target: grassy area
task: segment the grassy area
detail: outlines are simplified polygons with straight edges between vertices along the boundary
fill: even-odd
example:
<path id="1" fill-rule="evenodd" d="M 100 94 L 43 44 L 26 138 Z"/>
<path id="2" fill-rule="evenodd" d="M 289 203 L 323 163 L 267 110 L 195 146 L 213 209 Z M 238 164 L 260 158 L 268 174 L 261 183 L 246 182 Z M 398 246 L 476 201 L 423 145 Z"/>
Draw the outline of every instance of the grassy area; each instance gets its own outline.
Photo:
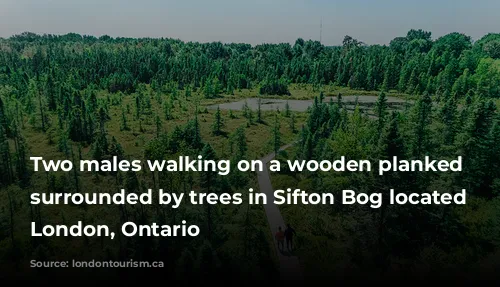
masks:
<path id="1" fill-rule="evenodd" d="M 191 98 L 186 99 L 181 96 L 174 100 L 171 112 L 172 119 L 165 120 L 162 103 L 156 99 L 167 100 L 171 95 L 151 96 L 151 113 L 141 115 L 140 119 L 135 118 L 135 95 L 109 94 L 102 90 L 97 97 L 101 101 L 110 99 L 116 103 L 110 106 L 108 113 L 111 118 L 105 125 L 110 140 L 113 136 L 124 150 L 126 156 L 132 159 L 143 159 L 145 145 L 158 134 L 155 119 L 158 114 L 162 120 L 161 131 L 170 134 L 177 125 L 183 126 L 194 117 L 197 106 L 200 112 L 198 116 L 202 139 L 212 145 L 220 159 L 231 158 L 230 135 L 239 127 L 244 126 L 247 140 L 249 159 L 257 159 L 272 151 L 272 134 L 274 126 L 275 112 L 262 112 L 263 123 L 256 123 L 257 114 L 254 110 L 254 123 L 250 125 L 242 112 L 220 111 L 224 120 L 223 136 L 213 136 L 211 127 L 217 111 L 204 108 L 215 100 L 204 99 L 201 94 L 194 93 Z M 10 186 L 7 191 L 0 194 L 2 226 L 9 227 L 9 195 L 13 200 L 13 221 L 15 241 L 22 253 L 29 253 L 63 254 L 69 258 L 96 259 L 106 250 L 118 257 L 116 249 L 126 243 L 119 239 L 112 241 L 106 238 L 63 238 L 54 237 L 44 240 L 45 251 L 30 249 L 32 239 L 30 235 L 33 210 L 29 206 L 29 192 L 45 192 L 48 188 L 48 173 L 39 172 L 32 175 L 32 188 L 22 189 L 15 185 Z M 265 234 L 269 248 L 273 248 L 273 241 L 262 206 L 229 206 L 220 207 L 220 212 L 225 219 L 218 224 L 227 231 L 224 243 L 216 249 L 220 256 L 230 257 L 242 252 L 245 239 L 242 226 L 248 217 L 252 226 Z M 120 212 L 118 207 L 102 206 L 55 206 L 39 205 L 35 212 L 40 213 L 43 224 L 74 224 L 78 220 L 82 220 L 86 224 L 106 224 L 118 231 L 120 220 Z M 57 116 L 53 113 L 50 117 L 51 126 L 46 133 L 41 132 L 36 117 L 26 117 L 21 131 L 29 148 L 28 156 L 42 156 L 46 159 L 63 160 L 69 157 L 58 150 Z M 119 184 L 115 176 L 90 173 L 78 173 L 79 192 L 117 192 Z M 175 212 L 177 217 L 193 222 L 199 222 L 203 207 L 184 204 Z M 51 172 L 55 176 L 56 186 L 65 192 L 75 189 L 73 173 Z M 281 114 L 279 116 L 281 139 L 283 143 L 293 141 L 297 134 L 292 132 L 289 126 L 290 119 Z M 138 180 L 144 188 L 154 188 L 149 172 L 142 171 L 137 173 Z M 0 255 L 4 258 L 10 257 L 11 243 L 7 235 L 0 245 Z M 75 159 L 81 154 L 82 159 L 91 158 L 90 147 L 84 145 L 79 152 L 77 146 L 73 144 Z M 122 115 L 122 110 L 126 111 L 127 124 L 130 130 L 124 131 L 120 130 Z M 306 118 L 306 114 L 296 113 L 296 127 L 298 131 Z M 255 175 L 249 173 L 250 179 L 248 186 L 257 187 Z M 181 192 L 185 187 L 175 184 L 169 187 Z M 145 207 L 146 212 L 153 214 L 156 206 Z M 140 207 L 132 206 L 129 212 L 135 212 Z M 177 182 L 180 175 L 175 175 L 173 180 Z M 28 169 L 32 170 L 31 162 Z M 277 264 L 276 257 L 273 265 Z M 15 145 L 11 142 L 11 148 Z M 192 187 L 197 190 L 197 186 Z"/>
<path id="2" fill-rule="evenodd" d="M 200 112 L 198 116 L 202 139 L 211 144 L 220 159 L 232 157 L 230 136 L 239 127 L 244 127 L 247 140 L 249 159 L 258 159 L 273 151 L 272 139 L 276 111 L 262 111 L 262 123 L 257 123 L 257 111 L 253 112 L 253 124 L 249 123 L 242 111 L 221 111 L 224 122 L 223 135 L 217 137 L 211 133 L 216 111 L 205 107 L 213 104 L 257 96 L 257 90 L 248 90 L 236 91 L 234 96 L 225 95 L 215 99 L 205 99 L 200 92 L 194 92 L 190 98 L 183 98 L 181 90 L 173 103 L 171 114 L 172 118 L 168 120 L 164 119 L 163 101 L 169 99 L 170 95 L 155 95 L 149 88 L 145 91 L 150 95 L 151 109 L 150 114 L 142 114 L 140 118 L 135 118 L 135 95 L 109 94 L 105 91 L 101 91 L 98 96 L 100 101 L 110 100 L 116 102 L 110 106 L 108 113 L 112 119 L 105 124 L 109 137 L 114 137 L 124 150 L 125 154 L 132 159 L 143 159 L 145 145 L 157 135 L 156 115 L 161 117 L 161 132 L 171 134 L 176 126 L 182 126 L 193 119 L 197 108 Z M 253 226 L 265 234 L 269 248 L 273 248 L 273 239 L 268 226 L 262 206 L 229 206 L 221 207 L 219 212 L 226 218 L 220 224 L 227 232 L 224 243 L 216 249 L 223 256 L 230 256 L 242 252 L 242 244 L 245 240 L 241 226 L 250 215 Z M 29 232 L 32 219 L 32 211 L 29 207 L 28 194 L 34 191 L 43 192 L 48 189 L 48 178 L 46 173 L 41 172 L 33 174 L 31 190 L 10 186 L 8 192 L 0 194 L 4 226 L 8 226 L 9 195 L 14 199 L 14 230 L 15 240 L 24 252 L 31 252 L 29 247 L 31 239 Z M 76 220 L 81 220 L 88 224 L 108 224 L 119 229 L 120 215 L 118 207 L 99 206 L 38 206 L 44 224 L 72 224 Z M 85 258 L 92 259 L 102 255 L 104 250 L 108 250 L 112 255 L 125 242 L 107 239 L 75 238 L 70 239 L 53 237 L 43 246 L 49 246 L 49 250 L 43 251 L 37 250 L 32 252 L 60 253 L 73 258 Z M 66 155 L 58 150 L 57 141 L 57 115 L 50 115 L 51 128 L 45 133 L 40 132 L 36 118 L 26 118 L 22 132 L 29 147 L 29 156 L 42 156 L 46 159 L 66 159 Z M 99 175 L 94 173 L 79 173 L 80 192 L 116 192 L 118 184 L 114 176 Z M 278 116 L 280 127 L 280 137 L 283 145 L 295 141 L 301 126 L 307 120 L 307 113 L 293 112 L 295 116 L 295 133 L 290 127 L 291 118 L 285 116 L 283 110 Z M 311 99 L 320 94 L 310 86 L 292 85 L 290 97 L 277 96 L 277 98 L 302 99 Z M 305 207 L 295 206 L 283 206 L 282 211 L 286 220 L 297 222 L 310 212 Z M 193 221 L 200 221 L 200 207 L 187 204 L 174 212 L 180 217 Z M 311 245 L 304 249 L 299 235 L 299 256 L 304 257 L 306 263 L 317 256 L 331 256 L 326 254 L 320 254 L 321 249 Z M 56 185 L 63 190 L 74 188 L 73 175 L 56 172 Z M 288 176 L 272 175 L 274 189 L 295 186 L 296 182 Z M 325 89 L 325 95 L 335 95 L 340 92 L 344 95 L 376 95 L 376 92 L 362 92 L 345 89 Z M 142 171 L 137 174 L 142 186 L 152 188 L 153 184 L 149 172 Z M 10 241 L 5 240 L 0 243 L 0 254 L 8 257 Z M 122 110 L 126 111 L 127 124 L 130 130 L 121 131 Z M 81 156 L 85 159 L 90 158 L 90 147 L 82 147 Z M 254 174 L 250 174 L 249 186 L 255 189 L 258 185 Z M 79 151 L 74 144 L 74 156 L 79 157 Z M 181 191 L 187 187 L 178 185 L 171 185 Z M 340 224 L 338 218 L 332 218 L 331 224 Z M 145 208 L 153 213 L 155 206 Z M 133 211 L 139 207 L 130 207 Z M 278 260 L 274 257 L 274 266 Z"/>

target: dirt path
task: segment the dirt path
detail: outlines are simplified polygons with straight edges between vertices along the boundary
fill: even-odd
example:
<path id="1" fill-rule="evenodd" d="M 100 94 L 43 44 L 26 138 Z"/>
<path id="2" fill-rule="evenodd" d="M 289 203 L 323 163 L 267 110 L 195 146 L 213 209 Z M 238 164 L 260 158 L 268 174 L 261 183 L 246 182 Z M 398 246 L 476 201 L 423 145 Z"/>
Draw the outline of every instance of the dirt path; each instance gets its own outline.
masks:
<path id="1" fill-rule="evenodd" d="M 273 204 L 274 194 L 273 196 L 274 190 L 272 186 L 268 170 L 266 170 L 257 172 L 258 180 L 260 191 L 266 194 L 268 201 L 264 206 L 271 233 L 274 239 L 274 235 L 277 231 L 280 225 L 284 230 L 285 222 L 277 205 Z M 292 255 L 287 252 L 282 252 L 278 249 L 277 242 L 273 240 L 278 259 L 279 259 L 280 275 L 282 280 L 292 281 L 302 280 L 302 271 L 298 257 Z M 272 153 L 260 159 L 266 164 L 274 158 L 276 154 Z M 294 143 L 282 146 L 281 151 L 293 145 Z M 286 250 L 286 243 L 285 248 Z"/>

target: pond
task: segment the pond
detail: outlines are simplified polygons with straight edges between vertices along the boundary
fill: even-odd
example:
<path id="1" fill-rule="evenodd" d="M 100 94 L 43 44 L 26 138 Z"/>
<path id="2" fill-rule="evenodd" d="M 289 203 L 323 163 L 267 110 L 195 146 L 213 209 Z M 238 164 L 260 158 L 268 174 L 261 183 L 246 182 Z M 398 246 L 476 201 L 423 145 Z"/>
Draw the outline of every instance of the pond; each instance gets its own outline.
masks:
<path id="1" fill-rule="evenodd" d="M 287 102 L 291 111 L 304 112 L 313 105 L 313 100 L 298 100 L 276 99 L 267 99 L 261 98 L 261 111 L 284 110 Z M 342 96 L 342 102 L 349 108 L 353 109 L 357 100 L 360 108 L 365 109 L 373 107 L 377 100 L 378 96 Z M 238 101 L 208 106 L 209 109 L 217 109 L 217 105 L 223 110 L 241 110 L 246 102 L 249 108 L 253 110 L 258 110 L 258 98 L 247 98 L 242 100 Z M 388 105 L 393 109 L 400 109 L 404 107 L 407 101 L 403 99 L 395 97 L 387 97 Z M 335 103 L 338 99 L 335 97 L 325 97 L 324 101 L 329 102 L 331 98 L 332 98 Z"/>

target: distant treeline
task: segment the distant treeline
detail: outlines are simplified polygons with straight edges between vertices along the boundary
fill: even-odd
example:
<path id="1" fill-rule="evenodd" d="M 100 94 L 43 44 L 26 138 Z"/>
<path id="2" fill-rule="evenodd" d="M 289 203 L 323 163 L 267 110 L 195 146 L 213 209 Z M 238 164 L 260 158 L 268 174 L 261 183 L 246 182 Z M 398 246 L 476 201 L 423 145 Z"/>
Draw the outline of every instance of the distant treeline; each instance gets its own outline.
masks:
<path id="1" fill-rule="evenodd" d="M 236 89 L 243 89 L 258 86 L 262 94 L 288 94 L 288 83 L 307 83 L 315 85 L 334 85 L 367 90 L 396 90 L 402 93 L 419 95 L 425 92 L 444 97 L 451 95 L 464 96 L 470 93 L 477 93 L 485 97 L 500 97 L 500 91 L 500 53 L 500 34 L 489 33 L 474 43 L 469 36 L 459 33 L 450 33 L 435 40 L 431 39 L 431 32 L 420 30 L 410 30 L 405 37 L 398 37 L 392 40 L 389 45 L 367 45 L 346 35 L 341 46 L 327 47 L 317 41 L 297 39 L 294 45 L 286 43 L 256 45 L 234 43 L 230 44 L 186 42 L 174 39 L 134 38 L 120 38 L 85 36 L 73 33 L 60 36 L 54 35 L 39 35 L 27 32 L 0 41 L 0 84 L 14 86 L 21 96 L 27 93 L 29 78 L 35 78 L 41 83 L 53 82 L 57 91 L 60 84 L 81 90 L 91 85 L 114 92 L 121 91 L 125 93 L 133 93 L 139 83 L 151 84 L 156 91 L 174 85 L 183 90 L 188 85 L 193 88 L 202 88 L 206 97 L 215 97 L 221 93 L 231 93 Z"/>

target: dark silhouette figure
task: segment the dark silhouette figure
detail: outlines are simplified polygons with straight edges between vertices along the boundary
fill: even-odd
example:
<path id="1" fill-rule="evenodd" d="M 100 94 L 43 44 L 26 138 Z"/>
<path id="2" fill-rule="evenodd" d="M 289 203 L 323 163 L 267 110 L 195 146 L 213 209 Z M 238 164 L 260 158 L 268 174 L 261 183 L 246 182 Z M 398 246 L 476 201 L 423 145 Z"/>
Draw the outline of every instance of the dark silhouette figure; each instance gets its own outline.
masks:
<path id="1" fill-rule="evenodd" d="M 290 252 L 293 248 L 293 236 L 297 234 L 296 233 L 294 229 L 289 225 L 291 224 L 287 224 L 287 228 L 284 233 L 286 240 L 287 248 Z"/>
<path id="2" fill-rule="evenodd" d="M 278 243 L 278 247 L 280 251 L 283 251 L 284 247 L 284 244 L 285 234 L 282 230 L 281 226 L 278 227 L 278 232 L 276 232 L 275 237 Z"/>

